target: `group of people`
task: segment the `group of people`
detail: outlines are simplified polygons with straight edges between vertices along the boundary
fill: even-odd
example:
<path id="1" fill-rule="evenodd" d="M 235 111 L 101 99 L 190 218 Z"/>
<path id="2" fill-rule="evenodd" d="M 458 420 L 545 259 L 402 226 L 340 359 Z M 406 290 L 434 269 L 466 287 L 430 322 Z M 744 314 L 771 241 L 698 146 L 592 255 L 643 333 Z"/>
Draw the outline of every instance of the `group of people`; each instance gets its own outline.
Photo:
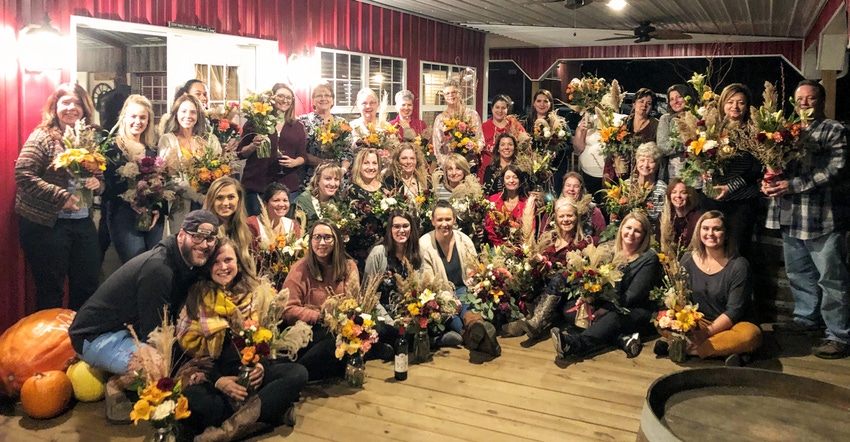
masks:
<path id="1" fill-rule="evenodd" d="M 463 104 L 458 83 L 449 80 L 442 91 L 448 108 L 434 121 L 431 141 L 437 164 L 428 165 L 421 146 L 410 141 L 428 134 L 427 125 L 413 116 L 414 94 L 404 90 L 395 96 L 399 116 L 391 122 L 401 143 L 391 152 L 387 167 L 381 151 L 358 143 L 359 134 L 368 134 L 378 120 L 378 95 L 365 88 L 356 97 L 362 117 L 352 121 L 352 149 L 333 161 L 324 158 L 319 135 L 324 124 L 340 119 L 331 113 L 335 91 L 325 84 L 312 88 L 313 112 L 295 118 L 293 89 L 281 83 L 273 86 L 274 108 L 282 117 L 271 136 L 271 156 L 261 159 L 256 153 L 264 138 L 248 123 L 241 138 L 223 146 L 205 130 L 206 87 L 192 79 L 178 92 L 157 143 L 150 101 L 139 95 L 130 95 L 121 111 L 105 170 L 80 182 L 50 164 L 63 150 L 62 135 L 80 120 L 93 121 L 91 99 L 79 85 L 61 85 L 46 102 L 43 121 L 24 144 L 16 166 L 16 206 L 22 247 L 36 282 L 38 309 L 61 307 L 65 278 L 69 280 L 70 308 L 79 311 L 69 331 L 75 350 L 90 364 L 118 374 L 126 373 L 137 345 L 125 326 L 130 323 L 142 339 L 160 323 L 161 307 L 167 305 L 178 325 L 179 343 L 192 356 L 212 356 L 216 364 L 207 382 L 185 388 L 193 414 L 186 423 L 193 433 L 215 438 L 226 421 L 246 423 L 245 412 L 232 404 L 246 399 L 248 391 L 234 380 L 240 364 L 227 328 L 236 311 L 217 308 L 228 304 L 249 316 L 259 275 L 255 255 L 260 245 L 281 236 L 308 237 L 306 254 L 290 268 L 282 287 L 290 291 L 281 326 L 303 321 L 312 327 L 313 338 L 294 363 L 257 363 L 250 379 L 259 390 L 249 422 L 294 423 L 293 405 L 307 381 L 342 375 L 345 364 L 334 355 L 335 340 L 318 310 L 328 296 L 373 275 L 381 275 L 381 306 L 387 319 L 370 354 L 388 360 L 397 331 L 391 324 L 397 274 L 406 279 L 410 272 L 427 273 L 454 286 L 460 312 L 445 321 L 445 331 L 431 337 L 433 346 L 459 346 L 499 357 L 498 336 L 551 337 L 557 357 L 585 356 L 612 344 L 633 358 L 641 352 L 643 338 L 657 334 L 651 321 L 659 307 L 650 298 L 651 289 L 661 284 L 662 262 L 650 245 L 654 238 L 673 251 L 689 275 L 693 301 L 699 304 L 708 325 L 691 333 L 688 353 L 701 357 L 725 357 L 734 364 L 759 347 L 762 334 L 754 319 L 752 278 L 748 259 L 759 191 L 770 199 L 767 228 L 781 228 L 787 273 L 795 299 L 794 322 L 776 327 L 794 331 L 826 330 L 826 339 L 813 350 L 816 356 L 832 358 L 850 356 L 850 309 L 840 185 L 845 183 L 847 136 L 844 126 L 824 116 L 825 91 L 817 82 L 803 81 L 794 92 L 799 109 L 813 109 L 812 119 L 803 123 L 801 141 L 809 145 L 810 159 L 788 168 L 780 180 L 761 181 L 761 164 L 745 152 L 712 178 L 720 196 L 711 199 L 679 177 L 684 147 L 668 133 L 693 93 L 685 84 L 668 89 L 669 109 L 658 121 L 649 115 L 656 94 L 641 88 L 625 125 L 640 138 L 629 174 L 623 176 L 610 160 L 603 160 L 591 115 L 582 119 L 571 141 L 582 171 L 570 171 L 569 149 L 555 154 L 555 187 L 530 189 L 528 172 L 518 166 L 516 157 L 538 120 L 556 121 L 553 94 L 543 89 L 534 95 L 533 114 L 523 122 L 510 115 L 512 101 L 502 94 L 494 97 L 491 118 L 482 123 L 477 113 Z M 608 223 L 598 196 L 604 182 L 622 176 L 649 188 L 649 210 L 631 213 L 617 221 L 616 236 L 608 244 L 623 276 L 616 286 L 619 302 L 596 302 L 583 329 L 576 327 L 578 314 L 588 309 L 569 296 L 569 278 L 556 272 L 547 273 L 539 291 L 523 301 L 524 315 L 519 321 L 493 324 L 462 299 L 471 290 L 468 265 L 478 259 L 482 244 L 502 245 L 508 250 L 533 244 L 536 255 L 557 267 L 572 252 L 597 244 Z M 121 197 L 128 185 L 117 170 L 144 157 L 162 157 L 177 180 L 177 198 L 155 213 L 149 230 L 136 228 L 139 210 Z M 381 222 L 365 213 L 357 237 L 347 237 L 325 211 L 328 204 L 372 200 L 375 194 L 409 198 L 408 208 L 389 211 Z M 234 152 L 246 163 L 240 179 L 224 175 L 213 182 L 204 195 L 188 184 L 185 174 L 193 156 L 209 151 Z M 80 208 L 73 187 L 82 185 L 103 197 L 106 226 L 123 266 L 98 286 L 102 252 L 89 208 Z M 748 125 L 751 94 L 745 85 L 731 84 L 720 96 L 723 121 L 730 125 Z M 465 154 L 453 152 L 444 135 L 446 121 L 456 117 L 469 122 L 479 148 Z M 457 200 L 471 195 L 490 204 L 482 223 L 463 223 Z M 419 200 L 428 192 L 437 196 L 429 207 Z M 507 232 L 500 220 L 513 222 Z"/>

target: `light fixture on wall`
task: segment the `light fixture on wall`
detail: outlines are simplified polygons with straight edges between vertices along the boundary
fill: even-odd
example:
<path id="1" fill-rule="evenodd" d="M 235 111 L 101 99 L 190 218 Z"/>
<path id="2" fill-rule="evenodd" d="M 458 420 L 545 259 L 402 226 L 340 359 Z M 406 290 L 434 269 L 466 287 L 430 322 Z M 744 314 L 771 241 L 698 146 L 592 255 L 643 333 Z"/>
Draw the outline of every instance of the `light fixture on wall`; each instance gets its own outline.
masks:
<path id="1" fill-rule="evenodd" d="M 623 9 L 627 4 L 626 0 L 610 0 L 607 4 L 609 8 L 619 11 Z"/>
<path id="2" fill-rule="evenodd" d="M 316 60 L 310 54 L 305 46 L 301 54 L 294 53 L 289 56 L 287 60 L 287 75 L 290 85 L 297 88 L 309 89 L 314 81 L 319 77 Z"/>
<path id="3" fill-rule="evenodd" d="M 50 16 L 45 12 L 44 18 L 40 24 L 31 24 L 22 29 L 19 35 L 19 56 L 22 67 L 28 72 L 41 72 L 47 70 L 60 69 L 64 68 L 65 52 L 62 43 L 62 35 L 59 30 L 52 26 Z"/>

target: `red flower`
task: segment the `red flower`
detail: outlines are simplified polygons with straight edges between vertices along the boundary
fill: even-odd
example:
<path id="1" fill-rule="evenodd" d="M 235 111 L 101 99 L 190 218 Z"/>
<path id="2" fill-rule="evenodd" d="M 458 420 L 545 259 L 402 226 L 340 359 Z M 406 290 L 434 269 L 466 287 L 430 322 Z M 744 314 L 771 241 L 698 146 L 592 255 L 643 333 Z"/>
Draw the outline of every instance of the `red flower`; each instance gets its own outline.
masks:
<path id="1" fill-rule="evenodd" d="M 176 382 L 170 377 L 163 377 L 157 382 L 156 387 L 161 391 L 172 391 L 176 384 Z"/>
<path id="2" fill-rule="evenodd" d="M 230 129 L 230 122 L 226 119 L 221 119 L 218 123 L 218 127 L 219 131 L 224 132 Z"/>
<path id="3" fill-rule="evenodd" d="M 759 132 L 756 136 L 756 139 L 758 143 L 764 143 L 767 139 L 767 135 L 763 132 Z"/>

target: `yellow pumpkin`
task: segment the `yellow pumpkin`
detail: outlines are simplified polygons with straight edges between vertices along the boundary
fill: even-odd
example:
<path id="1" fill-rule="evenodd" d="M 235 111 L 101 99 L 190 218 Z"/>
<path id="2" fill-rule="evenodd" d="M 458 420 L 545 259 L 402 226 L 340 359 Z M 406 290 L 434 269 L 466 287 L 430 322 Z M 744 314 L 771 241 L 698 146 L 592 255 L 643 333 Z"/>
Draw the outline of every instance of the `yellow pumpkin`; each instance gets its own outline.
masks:
<path id="1" fill-rule="evenodd" d="M 53 370 L 65 370 L 76 353 L 71 345 L 68 329 L 76 313 L 71 310 L 57 308 L 39 311 L 20 320 L 4 332 L 0 338 L 0 396 L 18 397 L 23 383 L 35 373 Z"/>
<path id="2" fill-rule="evenodd" d="M 57 370 L 37 373 L 25 381 L 21 389 L 21 404 L 26 414 L 30 417 L 36 419 L 47 419 L 55 417 L 64 412 L 70 402 L 73 393 L 73 389 L 70 380 L 64 372 Z"/>
<path id="3" fill-rule="evenodd" d="M 79 361 L 68 368 L 66 373 L 71 382 L 73 388 L 74 396 L 78 401 L 85 402 L 95 402 L 100 400 L 104 397 L 105 389 L 105 383 L 108 378 L 108 373 L 90 366 L 85 361 Z"/>

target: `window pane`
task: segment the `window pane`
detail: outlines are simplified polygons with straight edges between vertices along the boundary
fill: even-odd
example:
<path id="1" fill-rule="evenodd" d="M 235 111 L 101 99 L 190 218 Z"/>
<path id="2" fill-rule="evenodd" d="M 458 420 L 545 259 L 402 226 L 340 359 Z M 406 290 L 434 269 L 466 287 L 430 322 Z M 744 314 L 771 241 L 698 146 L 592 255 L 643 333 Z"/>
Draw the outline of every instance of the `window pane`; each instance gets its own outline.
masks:
<path id="1" fill-rule="evenodd" d="M 343 79 L 350 79 L 350 69 L 349 56 L 346 54 L 342 54 L 338 53 L 336 56 L 336 67 L 335 74 L 336 78 Z"/>
<path id="2" fill-rule="evenodd" d="M 210 68 L 210 77 L 208 85 L 209 91 L 209 100 L 214 101 L 219 101 L 224 100 L 225 94 L 225 86 L 224 81 L 225 71 L 223 66 L 212 65 Z"/>
<path id="3" fill-rule="evenodd" d="M 321 75 L 320 73 L 322 79 L 331 79 L 335 78 L 334 71 L 334 57 L 333 53 L 325 52 L 321 52 L 320 67 Z"/>
<path id="4" fill-rule="evenodd" d="M 239 101 L 239 90 L 240 92 L 239 81 L 238 66 L 228 66 L 227 69 L 227 73 L 226 96 L 223 98 L 229 101 Z"/>

